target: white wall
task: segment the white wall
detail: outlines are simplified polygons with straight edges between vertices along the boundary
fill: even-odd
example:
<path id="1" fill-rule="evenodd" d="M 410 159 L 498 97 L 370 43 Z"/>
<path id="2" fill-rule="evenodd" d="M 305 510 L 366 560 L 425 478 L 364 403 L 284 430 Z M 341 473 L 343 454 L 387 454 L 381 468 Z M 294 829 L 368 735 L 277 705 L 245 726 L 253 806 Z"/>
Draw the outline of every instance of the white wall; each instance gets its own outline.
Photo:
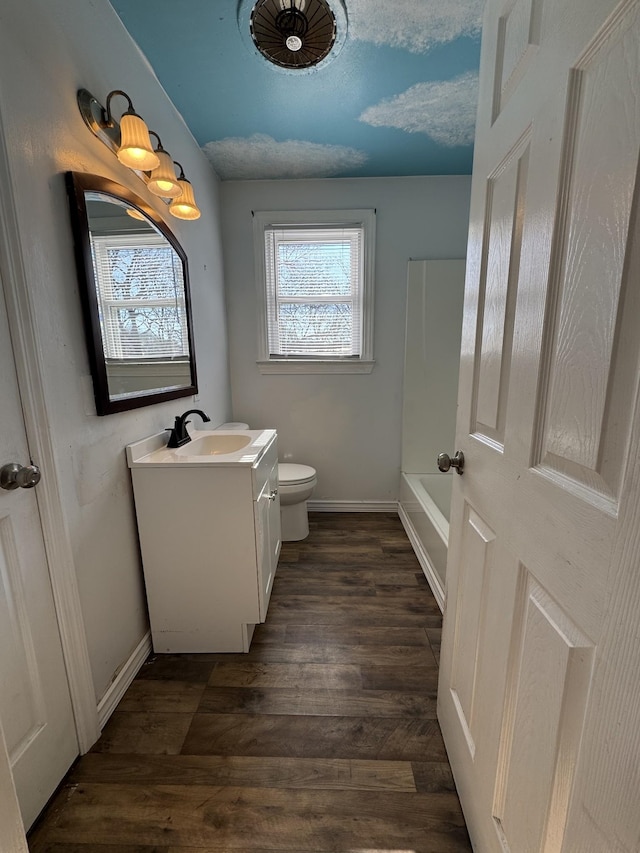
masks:
<path id="1" fill-rule="evenodd" d="M 121 87 L 131 95 L 136 108 L 161 137 L 164 145 L 183 166 L 195 189 L 203 217 L 196 223 L 171 222 L 189 257 L 200 392 L 198 403 L 217 423 L 231 416 L 218 206 L 219 181 L 107 0 L 10 0 L 0 9 L 0 116 L 6 137 L 26 272 L 36 316 L 37 333 L 45 371 L 47 403 L 69 534 L 75 561 L 97 700 L 102 696 L 115 674 L 148 630 L 129 473 L 125 463 L 124 445 L 171 425 L 174 415 L 191 406 L 192 397 L 102 418 L 96 417 L 87 359 L 63 172 L 70 170 L 90 172 L 111 178 L 142 194 L 160 211 L 164 206 L 87 130 L 76 106 L 76 90 L 84 86 L 103 102 L 108 91 Z"/>
<path id="2" fill-rule="evenodd" d="M 318 485 L 313 499 L 344 501 L 388 501 L 397 499 L 399 483 L 407 263 L 410 258 L 463 258 L 466 251 L 470 182 L 467 176 L 444 177 L 341 179 L 303 181 L 227 182 L 222 184 L 223 233 L 234 419 L 256 426 L 278 428 L 280 458 L 314 465 L 318 472 Z M 257 366 L 257 325 L 251 210 L 338 209 L 343 208 L 377 208 L 374 369 L 371 375 L 260 375 Z"/>

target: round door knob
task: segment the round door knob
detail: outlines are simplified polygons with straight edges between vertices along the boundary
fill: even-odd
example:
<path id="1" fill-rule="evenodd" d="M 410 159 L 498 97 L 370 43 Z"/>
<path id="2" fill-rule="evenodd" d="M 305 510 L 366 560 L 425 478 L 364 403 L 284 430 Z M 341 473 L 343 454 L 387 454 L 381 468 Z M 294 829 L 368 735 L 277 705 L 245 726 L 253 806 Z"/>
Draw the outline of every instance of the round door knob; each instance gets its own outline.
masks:
<path id="1" fill-rule="evenodd" d="M 454 468 L 460 476 L 463 472 L 464 466 L 464 455 L 462 451 L 456 451 L 452 459 L 447 453 L 442 453 L 438 455 L 437 460 L 438 469 L 442 472 L 448 472 L 450 468 Z"/>
<path id="2" fill-rule="evenodd" d="M 22 466 L 17 463 L 8 463 L 0 468 L 0 488 L 7 490 L 13 490 L 19 488 L 29 489 L 34 487 L 40 482 L 41 476 L 40 469 L 35 465 Z"/>

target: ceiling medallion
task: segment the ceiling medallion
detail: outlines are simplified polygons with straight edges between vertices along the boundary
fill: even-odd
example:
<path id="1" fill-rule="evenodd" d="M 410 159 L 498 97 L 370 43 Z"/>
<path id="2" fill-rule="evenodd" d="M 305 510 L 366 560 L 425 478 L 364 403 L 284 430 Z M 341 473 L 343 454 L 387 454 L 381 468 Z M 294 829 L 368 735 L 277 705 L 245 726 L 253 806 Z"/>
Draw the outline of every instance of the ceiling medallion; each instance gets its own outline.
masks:
<path id="1" fill-rule="evenodd" d="M 323 61 L 335 45 L 337 33 L 336 18 L 327 0 L 257 0 L 250 14 L 250 28 L 251 36 L 256 47 L 265 58 L 276 65 L 288 69 L 304 69 L 312 67 Z"/>

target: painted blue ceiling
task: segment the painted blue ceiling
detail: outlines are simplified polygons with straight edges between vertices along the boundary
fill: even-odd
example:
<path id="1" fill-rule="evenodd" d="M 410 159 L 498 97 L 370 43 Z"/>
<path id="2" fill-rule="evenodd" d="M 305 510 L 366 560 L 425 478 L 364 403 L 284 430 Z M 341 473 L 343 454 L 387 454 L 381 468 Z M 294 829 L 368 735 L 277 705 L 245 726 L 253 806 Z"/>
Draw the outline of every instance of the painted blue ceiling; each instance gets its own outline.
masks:
<path id="1" fill-rule="evenodd" d="M 341 48 L 322 65 L 306 71 L 284 71 L 263 58 L 252 44 L 248 31 L 249 0 L 111 0 L 112 5 L 156 72 L 158 78 L 222 179 L 397 176 L 463 174 L 471 173 L 483 0 L 345 0 L 348 23 Z M 328 0 L 334 8 L 340 0 Z M 136 106 L 144 117 L 144 106 Z"/>

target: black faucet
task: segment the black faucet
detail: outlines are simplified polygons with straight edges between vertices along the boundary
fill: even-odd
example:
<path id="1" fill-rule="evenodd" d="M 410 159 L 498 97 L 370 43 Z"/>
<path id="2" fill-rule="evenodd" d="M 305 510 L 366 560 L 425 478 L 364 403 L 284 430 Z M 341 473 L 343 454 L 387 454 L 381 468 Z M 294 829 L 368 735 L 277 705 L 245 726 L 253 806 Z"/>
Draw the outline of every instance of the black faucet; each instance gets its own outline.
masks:
<path id="1" fill-rule="evenodd" d="M 191 439 L 186 427 L 190 421 L 185 420 L 189 414 L 198 414 L 204 422 L 209 422 L 210 418 L 201 410 L 193 409 L 185 412 L 181 416 L 176 416 L 173 428 L 169 428 L 170 434 L 167 446 L 171 448 L 177 448 L 191 441 Z"/>

